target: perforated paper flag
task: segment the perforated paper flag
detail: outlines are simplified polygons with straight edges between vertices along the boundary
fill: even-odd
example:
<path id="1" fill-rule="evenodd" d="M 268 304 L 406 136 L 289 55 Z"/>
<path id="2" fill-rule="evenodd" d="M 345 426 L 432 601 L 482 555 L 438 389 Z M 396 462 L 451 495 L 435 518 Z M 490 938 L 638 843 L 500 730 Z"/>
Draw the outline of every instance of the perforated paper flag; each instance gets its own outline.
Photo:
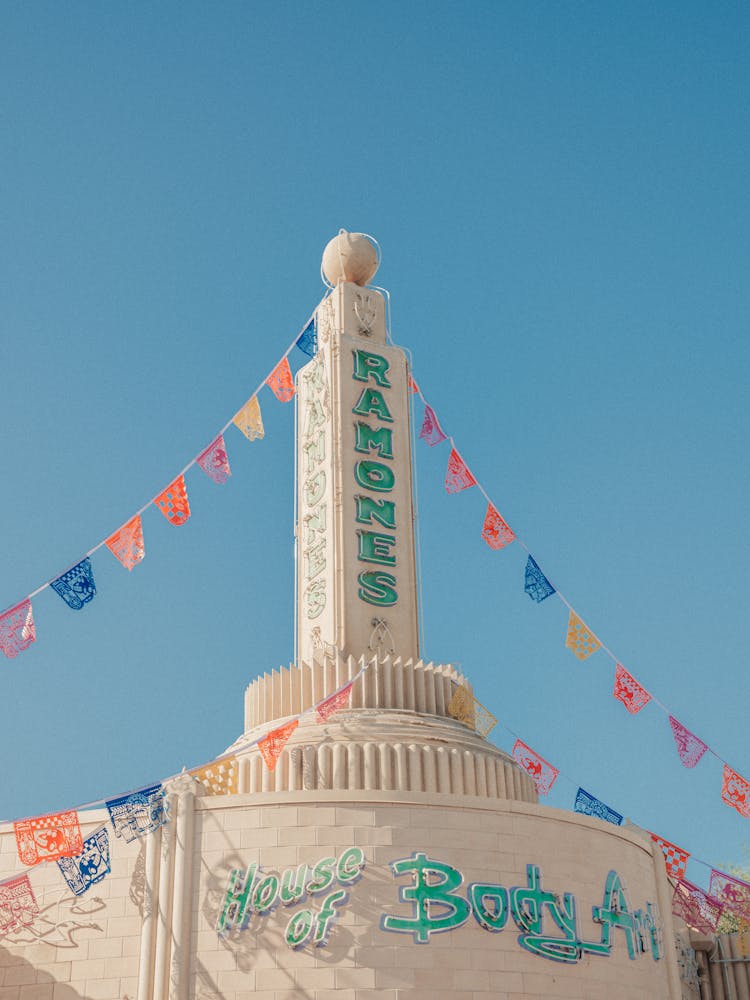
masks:
<path id="1" fill-rule="evenodd" d="M 274 730 L 258 742 L 258 749 L 262 756 L 269 770 L 274 771 L 279 757 L 292 734 L 299 724 L 296 719 Z"/>
<path id="2" fill-rule="evenodd" d="M 128 843 L 155 830 L 168 821 L 168 810 L 163 788 L 161 783 L 109 800 L 105 803 L 117 837 L 121 837 Z"/>
<path id="3" fill-rule="evenodd" d="M 448 462 L 445 480 L 445 489 L 450 494 L 456 493 L 477 484 L 473 475 L 455 448 L 451 450 Z"/>
<path id="4" fill-rule="evenodd" d="M 280 401 L 285 402 L 291 400 L 295 393 L 294 383 L 289 363 L 288 358 L 284 357 L 265 381 Z"/>
<path id="5" fill-rule="evenodd" d="M 39 911 L 39 906 L 33 892 L 28 875 L 24 874 L 4 881 L 0 883 L 0 935 L 18 932 L 23 928 L 31 925 Z"/>
<path id="6" fill-rule="evenodd" d="M 145 557 L 145 546 L 141 519 L 140 515 L 137 515 L 106 540 L 106 545 L 115 556 L 129 571 Z"/>
<path id="7" fill-rule="evenodd" d="M 409 391 L 413 394 L 417 393 L 419 390 L 416 382 L 410 373 L 408 376 L 408 383 Z"/>
<path id="8" fill-rule="evenodd" d="M 510 543 L 515 539 L 515 535 L 496 509 L 490 502 L 488 505 L 482 531 L 482 537 L 490 548 L 497 550 L 501 549 Z"/>
<path id="9" fill-rule="evenodd" d="M 74 810 L 65 812 L 37 817 L 13 822 L 19 858 L 23 865 L 32 866 L 44 861 L 49 861 L 64 857 L 74 856 L 82 852 L 83 842 L 77 812 Z"/>
<path id="10" fill-rule="evenodd" d="M 325 699 L 316 706 L 317 717 L 320 722 L 326 722 L 333 713 L 348 706 L 350 701 L 353 686 L 353 682 L 349 682 L 344 688 Z"/>
<path id="11" fill-rule="evenodd" d="M 300 335 L 296 342 L 296 346 L 304 353 L 313 358 L 317 352 L 317 336 L 315 326 L 315 318 L 313 317 Z"/>
<path id="12" fill-rule="evenodd" d="M 424 417 L 419 437 L 426 442 L 429 446 L 433 446 L 447 439 L 439 424 L 437 417 L 432 409 L 429 405 L 425 405 Z"/>
<path id="13" fill-rule="evenodd" d="M 750 818 L 750 783 L 726 764 L 723 769 L 722 800 L 737 811 L 742 817 Z"/>
<path id="14" fill-rule="evenodd" d="M 718 870 L 712 869 L 710 878 L 709 893 L 738 918 L 745 921 L 750 922 L 750 884 Z"/>
<path id="15" fill-rule="evenodd" d="M 685 767 L 693 769 L 707 751 L 708 746 L 673 717 L 669 715 L 669 720 L 680 760 Z"/>
<path id="16" fill-rule="evenodd" d="M 688 925 L 702 934 L 710 936 L 716 932 L 723 913 L 723 908 L 720 902 L 686 879 L 681 879 L 676 886 L 673 897 L 672 913 L 683 919 Z"/>
<path id="17" fill-rule="evenodd" d="M 579 786 L 574 805 L 574 811 L 594 817 L 598 818 L 616 825 L 622 824 L 623 819 L 623 815 L 614 810 L 592 795 Z"/>
<path id="18" fill-rule="evenodd" d="M 223 795 L 236 794 L 238 790 L 238 760 L 233 756 L 216 761 L 199 768 L 195 769 L 190 772 L 204 787 L 208 795 Z"/>
<path id="19" fill-rule="evenodd" d="M 63 574 L 51 583 L 51 587 L 65 602 L 72 610 L 81 610 L 85 604 L 91 601 L 96 594 L 96 588 L 90 559 L 86 557 L 74 567 Z"/>
<path id="20" fill-rule="evenodd" d="M 463 684 L 457 684 L 447 708 L 448 715 L 478 732 L 481 736 L 486 737 L 497 723 L 497 718 L 487 709 L 476 698 Z"/>
<path id="21" fill-rule="evenodd" d="M 184 475 L 180 475 L 155 499 L 154 503 L 166 518 L 173 524 L 179 526 L 184 524 L 189 518 L 191 514 L 187 493 Z"/>
<path id="22" fill-rule="evenodd" d="M 216 483 L 222 484 L 231 476 L 231 471 L 223 437 L 221 433 L 196 460 L 201 469 Z"/>
<path id="23" fill-rule="evenodd" d="M 36 634 L 31 603 L 29 599 L 26 599 L 0 616 L 0 648 L 6 657 L 13 658 L 20 652 L 28 648 L 36 638 Z"/>
<path id="24" fill-rule="evenodd" d="M 601 643 L 595 635 L 571 609 L 569 616 L 566 638 L 566 647 L 572 650 L 575 656 L 581 660 L 585 659 L 601 647 Z"/>
<path id="25" fill-rule="evenodd" d="M 650 832 L 651 839 L 661 848 L 664 855 L 665 863 L 667 874 L 675 878 L 681 879 L 684 877 L 690 853 L 686 851 L 674 844 L 655 834 Z"/>
<path id="26" fill-rule="evenodd" d="M 257 396 L 253 396 L 247 401 L 239 412 L 233 417 L 233 422 L 246 437 L 250 441 L 264 438 L 264 428 L 262 420 L 260 405 Z"/>
<path id="27" fill-rule="evenodd" d="M 538 794 L 543 795 L 548 794 L 559 774 L 559 770 L 552 765 L 519 739 L 517 739 L 512 751 L 512 755 L 516 763 L 526 771 L 534 781 Z"/>
<path id="28" fill-rule="evenodd" d="M 613 695 L 616 699 L 620 700 L 630 714 L 636 714 L 642 710 L 652 697 L 628 672 L 621 664 L 616 663 Z"/>
<path id="29" fill-rule="evenodd" d="M 57 861 L 58 866 L 71 891 L 77 896 L 83 894 L 93 885 L 103 880 L 111 872 L 110 859 L 109 837 L 106 828 L 102 826 L 84 839 L 82 852 L 77 856 L 64 858 Z"/>
<path id="30" fill-rule="evenodd" d="M 531 555 L 529 555 L 527 561 L 525 569 L 525 593 L 529 595 L 531 599 L 539 603 L 555 593 L 555 589 L 550 583 L 542 572 L 538 565 Z"/>

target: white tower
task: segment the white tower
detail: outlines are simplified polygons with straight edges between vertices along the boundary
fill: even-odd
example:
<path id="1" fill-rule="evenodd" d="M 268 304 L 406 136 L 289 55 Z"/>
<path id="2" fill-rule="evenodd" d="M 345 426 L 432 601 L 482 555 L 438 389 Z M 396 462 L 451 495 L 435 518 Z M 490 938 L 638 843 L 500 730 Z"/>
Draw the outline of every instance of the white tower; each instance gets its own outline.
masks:
<path id="1" fill-rule="evenodd" d="M 405 352 L 386 343 L 385 302 L 380 292 L 365 286 L 379 265 L 373 244 L 365 236 L 343 232 L 327 245 L 322 267 L 334 290 L 317 311 L 318 355 L 297 374 L 297 659 L 308 662 L 334 650 L 355 657 L 378 652 L 416 661 L 419 655 L 408 371 Z"/>

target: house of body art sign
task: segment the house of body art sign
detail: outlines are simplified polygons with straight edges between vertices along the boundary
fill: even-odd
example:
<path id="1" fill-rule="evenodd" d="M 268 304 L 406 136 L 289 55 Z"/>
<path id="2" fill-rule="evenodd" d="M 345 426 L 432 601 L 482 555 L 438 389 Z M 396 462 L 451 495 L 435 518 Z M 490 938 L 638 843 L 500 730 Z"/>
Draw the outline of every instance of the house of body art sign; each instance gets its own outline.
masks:
<path id="1" fill-rule="evenodd" d="M 393 905 L 384 905 L 378 921 L 382 931 L 411 937 L 417 944 L 429 944 L 438 934 L 473 924 L 489 934 L 515 934 L 520 947 L 544 959 L 573 964 L 586 955 L 609 957 L 616 949 L 625 948 L 631 961 L 649 955 L 656 962 L 662 957 L 661 923 L 656 905 L 649 902 L 634 910 L 620 875 L 612 869 L 603 881 L 601 903 L 578 899 L 572 893 L 544 887 L 539 866 L 527 864 L 524 884 L 505 886 L 491 881 L 466 883 L 461 871 L 445 862 L 418 852 L 390 863 L 393 880 Z M 218 934 L 247 930 L 252 917 L 266 918 L 276 907 L 289 908 L 290 913 L 285 932 L 286 944 L 293 949 L 325 946 L 367 863 L 362 848 L 349 847 L 340 854 L 276 872 L 265 873 L 257 863 L 231 871 L 217 926 Z M 586 934 L 581 930 L 582 915 L 590 908 L 593 927 Z"/>

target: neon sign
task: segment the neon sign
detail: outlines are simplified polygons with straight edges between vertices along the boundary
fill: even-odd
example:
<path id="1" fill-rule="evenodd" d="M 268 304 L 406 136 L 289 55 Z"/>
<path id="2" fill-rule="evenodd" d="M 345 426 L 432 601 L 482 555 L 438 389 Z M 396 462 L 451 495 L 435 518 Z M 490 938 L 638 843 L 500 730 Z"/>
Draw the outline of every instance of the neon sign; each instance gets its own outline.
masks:
<path id="1" fill-rule="evenodd" d="M 394 423 L 386 397 L 392 385 L 388 377 L 390 362 L 381 355 L 357 348 L 353 352 L 353 380 L 375 384 L 364 387 L 352 412 L 360 419 L 355 424 L 355 451 L 368 457 L 356 461 L 354 468 L 354 479 L 357 486 L 377 496 L 356 494 L 356 523 L 374 527 L 379 530 L 357 529 L 359 561 L 389 567 L 396 565 L 396 535 L 380 531 L 380 527 L 395 531 L 395 504 L 393 500 L 378 495 L 392 492 L 396 481 L 393 467 L 385 463 L 394 460 L 393 429 L 385 425 Z M 358 574 L 358 596 L 367 603 L 382 607 L 392 606 L 397 602 L 396 577 L 386 570 L 366 569 Z M 373 426 L 365 421 L 375 416 L 384 426 Z"/>
<path id="2" fill-rule="evenodd" d="M 412 875 L 412 884 L 399 889 L 399 901 L 411 903 L 413 911 L 410 917 L 383 915 L 380 926 L 387 931 L 410 934 L 418 944 L 429 943 L 433 934 L 458 929 L 473 917 L 479 926 L 492 933 L 503 932 L 510 916 L 519 931 L 518 942 L 524 949 L 547 959 L 571 964 L 577 962 L 586 954 L 609 956 L 613 946 L 615 929 L 624 932 L 629 958 L 635 959 L 649 950 L 655 962 L 662 957 L 661 933 L 656 907 L 647 902 L 645 910 L 632 910 L 622 880 L 616 871 L 610 871 L 605 882 L 602 905 L 592 907 L 592 919 L 601 926 L 599 941 L 587 941 L 582 938 L 578 925 L 575 897 L 569 893 L 559 894 L 542 888 L 540 868 L 531 864 L 527 865 L 527 885 L 508 888 L 494 883 L 471 883 L 462 894 L 463 876 L 456 868 L 417 852 L 410 857 L 391 862 L 394 876 Z M 551 919 L 555 933 L 544 933 L 544 915 Z"/>

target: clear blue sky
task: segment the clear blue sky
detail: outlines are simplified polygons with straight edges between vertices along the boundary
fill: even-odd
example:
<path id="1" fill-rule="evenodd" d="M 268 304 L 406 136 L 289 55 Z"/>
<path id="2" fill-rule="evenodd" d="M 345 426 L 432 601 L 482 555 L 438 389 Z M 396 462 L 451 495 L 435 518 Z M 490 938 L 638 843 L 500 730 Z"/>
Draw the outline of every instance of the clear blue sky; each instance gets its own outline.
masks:
<path id="1" fill-rule="evenodd" d="M 0 607 L 11 605 L 118 527 L 205 445 L 265 376 L 323 293 L 317 270 L 323 245 L 341 227 L 375 233 L 384 251 L 379 280 L 393 293 L 393 338 L 413 351 L 416 377 L 473 469 L 550 576 L 623 663 L 687 725 L 750 777 L 748 723 L 748 306 L 750 12 L 745 4 L 336 3 L 98 4 L 6 3 L 0 40 L 1 340 Z M 292 409 L 262 394 L 267 439 L 250 445 L 233 429 L 226 434 L 233 477 L 220 488 L 195 469 L 187 480 L 194 516 L 175 529 L 153 508 L 144 515 L 147 559 L 129 575 L 105 549 L 93 557 L 99 596 L 76 614 L 48 589 L 33 602 L 39 641 L 14 661 L 0 661 L 2 817 L 45 812 L 121 791 L 210 759 L 241 733 L 244 685 L 293 656 Z M 489 709 L 572 778 L 633 819 L 719 866 L 740 858 L 750 824 L 720 802 L 721 766 L 708 757 L 691 773 L 680 766 L 665 717 L 653 705 L 632 718 L 611 697 L 613 663 L 600 652 L 581 665 L 564 647 L 566 609 L 554 598 L 537 607 L 523 594 L 523 550 L 489 551 L 479 537 L 485 507 L 476 490 L 448 498 L 441 490 L 447 450 L 419 447 L 418 460 L 426 657 L 460 663 Z M 559 781 L 548 802 L 570 808 L 576 787 Z M 495 740 L 508 750 L 513 740 L 499 728 Z"/>

